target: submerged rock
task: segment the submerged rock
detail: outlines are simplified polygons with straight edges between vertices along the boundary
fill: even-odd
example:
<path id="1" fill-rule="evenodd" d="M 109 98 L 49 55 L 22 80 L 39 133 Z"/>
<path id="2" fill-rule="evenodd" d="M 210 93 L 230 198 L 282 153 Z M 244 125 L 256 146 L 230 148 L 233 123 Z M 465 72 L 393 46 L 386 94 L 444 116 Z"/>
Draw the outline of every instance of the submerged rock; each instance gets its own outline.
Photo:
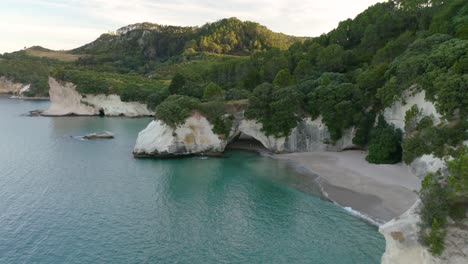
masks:
<path id="1" fill-rule="evenodd" d="M 92 133 L 84 136 L 81 138 L 90 140 L 97 139 L 110 139 L 114 138 L 114 134 L 110 132 L 106 131 L 105 132 L 99 133 Z"/>

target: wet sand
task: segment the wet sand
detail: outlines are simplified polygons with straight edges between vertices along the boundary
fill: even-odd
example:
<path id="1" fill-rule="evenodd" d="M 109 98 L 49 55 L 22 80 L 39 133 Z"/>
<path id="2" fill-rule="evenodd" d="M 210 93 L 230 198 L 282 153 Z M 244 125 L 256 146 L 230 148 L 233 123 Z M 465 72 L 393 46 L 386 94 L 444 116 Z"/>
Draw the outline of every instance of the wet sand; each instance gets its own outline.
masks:
<path id="1" fill-rule="evenodd" d="M 420 180 L 409 171 L 408 168 L 401 164 L 389 165 L 378 165 L 369 163 L 365 160 L 366 152 L 351 150 L 353 151 L 335 152 L 317 152 L 282 154 L 274 155 L 273 158 L 281 160 L 285 160 L 290 161 L 291 165 L 302 171 L 306 170 L 310 173 L 318 176 L 317 181 L 322 186 L 323 190 L 329 199 L 344 207 L 348 207 L 363 214 L 371 219 L 378 224 L 384 223 L 400 215 L 412 206 L 418 197 L 416 192 L 420 187 Z"/>

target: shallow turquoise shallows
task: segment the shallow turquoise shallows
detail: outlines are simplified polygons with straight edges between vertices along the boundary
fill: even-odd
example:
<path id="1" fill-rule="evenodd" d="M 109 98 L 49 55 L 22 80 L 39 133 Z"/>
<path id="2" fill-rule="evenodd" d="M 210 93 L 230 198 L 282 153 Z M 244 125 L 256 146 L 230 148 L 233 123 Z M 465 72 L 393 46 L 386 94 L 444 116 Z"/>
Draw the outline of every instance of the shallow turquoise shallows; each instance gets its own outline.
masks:
<path id="1" fill-rule="evenodd" d="M 66 117 L 54 118 L 21 116 L 30 110 L 47 108 L 48 102 L 29 102 L 2 98 L 0 102 L 0 263 L 267 263 L 307 263 L 354 264 L 379 263 L 386 243 L 376 228 L 349 214 L 339 207 L 320 198 L 312 177 L 298 174 L 282 163 L 252 153 L 235 151 L 228 152 L 224 158 L 191 158 L 164 160 L 139 160 L 132 157 L 131 152 L 138 132 L 146 126 L 150 119 L 101 118 L 97 117 Z M 115 140 L 85 141 L 72 137 L 106 130 L 115 133 Z"/>

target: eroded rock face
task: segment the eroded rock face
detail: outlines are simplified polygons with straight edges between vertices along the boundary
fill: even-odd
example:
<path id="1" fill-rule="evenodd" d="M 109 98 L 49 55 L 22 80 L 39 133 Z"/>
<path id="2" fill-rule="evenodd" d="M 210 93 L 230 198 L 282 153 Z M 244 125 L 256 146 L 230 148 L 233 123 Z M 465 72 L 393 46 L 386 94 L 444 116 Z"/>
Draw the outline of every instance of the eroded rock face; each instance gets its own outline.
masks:
<path id="1" fill-rule="evenodd" d="M 154 120 L 143 130 L 139 133 L 133 153 L 137 157 L 170 157 L 197 154 L 214 154 L 223 152 L 225 147 L 226 141 L 220 139 L 212 130 L 212 126 L 206 118 L 198 114 L 195 114 L 187 119 L 185 124 L 175 129 L 159 120 Z"/>
<path id="2" fill-rule="evenodd" d="M 411 88 L 403 93 L 402 99 L 396 102 L 391 106 L 385 109 L 383 114 L 385 119 L 388 123 L 394 124 L 396 128 L 400 128 L 404 132 L 405 120 L 405 116 L 407 111 L 414 105 L 421 109 L 423 115 L 433 117 L 434 124 L 437 124 L 441 122 L 441 115 L 437 111 L 433 103 L 425 99 L 425 91 L 423 90 L 415 93 L 410 91 L 412 90 Z"/>
<path id="3" fill-rule="evenodd" d="M 434 257 L 421 243 L 418 239 L 420 217 L 418 211 L 421 203 L 419 199 L 409 210 L 399 217 L 391 221 L 380 227 L 379 232 L 385 236 L 386 242 L 386 250 L 382 258 L 382 264 L 391 264 L 395 263 L 408 264 L 418 263 L 425 264 L 457 264 L 468 263 L 468 219 L 459 224 L 449 223 L 447 230 L 447 234 L 444 241 L 445 245 L 445 249 L 441 256 Z M 444 176 L 447 172 L 445 160 L 436 157 L 432 154 L 428 155 L 424 155 L 418 158 L 410 164 L 409 168 L 413 174 L 422 179 L 427 173 L 434 172 L 441 170 Z"/>
<path id="4" fill-rule="evenodd" d="M 0 94 L 9 94 L 17 96 L 19 96 L 30 89 L 30 84 L 26 84 L 14 82 L 4 77 L 0 77 Z"/>
<path id="5" fill-rule="evenodd" d="M 421 204 L 419 199 L 409 210 L 399 217 L 381 226 L 379 231 L 385 236 L 386 242 L 386 251 L 382 258 L 382 264 L 463 264 L 468 262 L 468 219 L 459 224 L 449 223 L 447 230 L 447 234 L 444 241 L 445 245 L 445 249 L 441 255 L 436 257 L 431 254 L 418 240 L 418 224 L 420 220 L 418 211 Z"/>
<path id="6" fill-rule="evenodd" d="M 266 148 L 275 153 L 292 152 L 330 151 L 342 151 L 342 150 L 355 147 L 355 146 L 352 142 L 355 132 L 354 128 L 345 130 L 343 137 L 333 144 L 330 139 L 330 135 L 328 129 L 319 116 L 315 121 L 307 118 L 299 122 L 297 127 L 293 129 L 287 137 L 276 138 L 272 136 L 266 136 L 262 130 L 262 124 L 258 123 L 254 120 L 242 120 L 239 126 L 234 130 L 250 136 L 262 143 Z"/>
<path id="7" fill-rule="evenodd" d="M 178 156 L 207 153 L 222 153 L 227 144 L 236 138 L 241 135 L 252 138 L 258 141 L 267 149 L 274 153 L 293 152 L 316 151 L 323 150 L 340 151 L 346 148 L 353 147 L 352 140 L 354 134 L 354 130 L 350 129 L 346 131 L 345 136 L 334 145 L 329 142 L 329 133 L 325 125 L 322 123 L 320 118 L 316 120 L 305 119 L 298 124 L 288 137 L 275 138 L 274 136 L 267 136 L 262 130 L 262 124 L 252 120 L 245 120 L 242 114 L 236 116 L 232 130 L 227 138 L 221 137 L 212 132 L 212 126 L 206 118 L 197 113 L 186 120 L 185 124 L 175 129 L 168 126 L 161 121 L 152 121 L 147 128 L 139 133 L 136 145 L 134 151 L 134 155 L 138 157 L 157 157 Z"/>
<path id="8" fill-rule="evenodd" d="M 441 170 L 445 169 L 445 162 L 443 159 L 436 157 L 432 154 L 428 155 L 427 154 L 415 159 L 409 166 L 411 172 L 419 178 L 422 179 L 425 177 L 428 172 L 435 172 L 441 169 Z"/>
<path id="9" fill-rule="evenodd" d="M 136 102 L 122 102 L 119 95 L 82 95 L 76 91 L 76 86 L 71 83 L 61 83 L 50 77 L 49 80 L 49 92 L 51 104 L 49 108 L 43 112 L 43 115 L 52 116 L 83 115 L 127 116 L 128 117 L 149 116 L 154 115 L 154 112 L 150 111 L 145 104 L 143 104 Z"/>

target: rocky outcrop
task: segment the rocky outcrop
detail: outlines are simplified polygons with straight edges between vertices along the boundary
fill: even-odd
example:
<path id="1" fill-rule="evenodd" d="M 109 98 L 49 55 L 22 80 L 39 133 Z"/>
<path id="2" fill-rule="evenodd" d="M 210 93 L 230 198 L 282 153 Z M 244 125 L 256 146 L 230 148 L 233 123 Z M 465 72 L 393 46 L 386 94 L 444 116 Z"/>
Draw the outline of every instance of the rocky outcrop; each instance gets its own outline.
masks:
<path id="1" fill-rule="evenodd" d="M 144 130 L 139 133 L 134 150 L 135 157 L 172 157 L 184 155 L 201 154 L 212 154 L 221 153 L 224 149 L 226 145 L 226 141 L 220 139 L 212 130 L 212 126 L 206 118 L 197 113 L 188 118 L 184 124 L 175 129 L 161 121 L 157 120 L 152 121 Z"/>
<path id="2" fill-rule="evenodd" d="M 382 264 L 415 264 L 419 263 L 424 264 L 450 264 L 467 263 L 468 259 L 468 220 L 460 224 L 449 224 L 444 242 L 446 246 L 444 251 L 441 256 L 435 257 L 421 243 L 418 238 L 419 227 L 418 226 L 420 219 L 418 212 L 420 205 L 419 199 L 409 210 L 399 217 L 394 219 L 380 227 L 379 231 L 385 236 L 386 242 L 386 250 L 382 258 Z M 403 98 L 392 105 L 392 106 L 384 110 L 384 116 L 387 122 L 391 123 L 404 131 L 406 113 L 413 105 L 417 105 L 423 116 L 432 116 L 435 124 L 442 123 L 441 116 L 437 111 L 433 103 L 425 100 L 425 92 L 421 91 L 416 93 L 408 91 L 403 94 Z M 423 155 L 417 158 L 409 165 L 409 169 L 413 174 L 422 179 L 430 172 L 434 172 L 441 170 L 445 175 L 446 171 L 445 160 L 450 158 L 442 159 L 431 155 Z"/>
<path id="3" fill-rule="evenodd" d="M 434 256 L 422 245 L 418 239 L 418 224 L 420 220 L 418 212 L 420 201 L 417 201 L 409 210 L 399 217 L 381 226 L 379 231 L 385 236 L 386 242 L 386 251 L 382 258 L 382 264 L 462 264 L 467 263 L 468 257 L 468 220 L 457 224 L 453 223 L 449 223 L 447 230 L 447 234 L 444 241 L 445 245 L 445 249 L 440 256 Z"/>
<path id="4" fill-rule="evenodd" d="M 409 168 L 412 173 L 419 178 L 422 179 L 425 177 L 428 172 L 435 172 L 441 169 L 441 170 L 445 169 L 445 162 L 443 159 L 436 157 L 433 154 L 427 155 L 426 154 L 422 156 L 417 158 L 410 164 Z"/>
<path id="5" fill-rule="evenodd" d="M 122 102 L 119 95 L 105 95 L 101 94 L 97 95 L 93 95 L 89 94 L 83 95 L 77 92 L 75 84 L 69 83 L 61 83 L 51 77 L 49 79 L 49 91 L 51 106 L 41 114 L 48 116 L 89 115 L 122 116 L 132 117 L 145 116 L 150 116 L 154 115 L 154 112 L 150 111 L 145 104 L 134 102 Z"/>
<path id="6" fill-rule="evenodd" d="M 444 241 L 445 245 L 445 249 L 441 256 L 433 256 L 421 243 L 418 238 L 420 217 L 418 212 L 420 205 L 419 199 L 409 210 L 399 217 L 394 219 L 380 227 L 379 231 L 383 234 L 386 240 L 386 250 L 382 258 L 382 264 L 391 264 L 395 263 L 402 264 L 414 264 L 418 263 L 425 264 L 458 264 L 467 263 L 468 257 L 468 219 L 461 223 L 454 224 L 453 222 L 449 223 L 447 230 L 447 234 Z M 418 177 L 422 179 L 427 173 L 441 170 L 443 174 L 447 173 L 446 169 L 445 159 L 438 158 L 431 154 L 421 156 L 412 162 L 409 167 L 410 171 Z"/>
<path id="7" fill-rule="evenodd" d="M 219 153 L 223 152 L 228 143 L 240 137 L 245 137 L 254 139 L 261 143 L 265 148 L 275 153 L 317 151 L 321 150 L 340 151 L 347 148 L 355 147 L 352 143 L 352 139 L 354 135 L 354 129 L 347 130 L 342 138 L 334 144 L 330 143 L 330 136 L 327 128 L 322 122 L 320 118 L 316 120 L 305 119 L 300 122 L 297 127 L 293 129 L 289 136 L 277 138 L 273 136 L 267 136 L 262 130 L 262 124 L 252 120 L 246 120 L 241 112 L 235 117 L 234 124 L 228 137 L 220 137 L 212 132 L 212 126 L 206 118 L 197 113 L 187 119 L 184 125 L 174 129 L 158 120 L 151 122 L 148 127 L 139 133 L 134 150 L 134 155 L 138 157 L 168 157 L 190 155 L 196 154 Z"/>
<path id="8" fill-rule="evenodd" d="M 441 115 L 437 111 L 435 106 L 432 102 L 425 100 L 425 91 L 423 90 L 417 92 L 413 91 L 415 87 L 412 88 L 404 92 L 401 99 L 396 102 L 391 106 L 385 109 L 383 113 L 385 120 L 389 123 L 394 124 L 396 128 L 401 128 L 404 132 L 405 122 L 405 118 L 406 112 L 410 109 L 415 105 L 421 110 L 421 114 L 425 116 L 432 116 L 435 125 L 441 122 Z"/>
<path id="9" fill-rule="evenodd" d="M 21 95 L 29 90 L 31 86 L 30 84 L 25 84 L 12 81 L 4 77 L 0 77 L 0 94 L 8 94 L 14 96 L 21 96 Z"/>

